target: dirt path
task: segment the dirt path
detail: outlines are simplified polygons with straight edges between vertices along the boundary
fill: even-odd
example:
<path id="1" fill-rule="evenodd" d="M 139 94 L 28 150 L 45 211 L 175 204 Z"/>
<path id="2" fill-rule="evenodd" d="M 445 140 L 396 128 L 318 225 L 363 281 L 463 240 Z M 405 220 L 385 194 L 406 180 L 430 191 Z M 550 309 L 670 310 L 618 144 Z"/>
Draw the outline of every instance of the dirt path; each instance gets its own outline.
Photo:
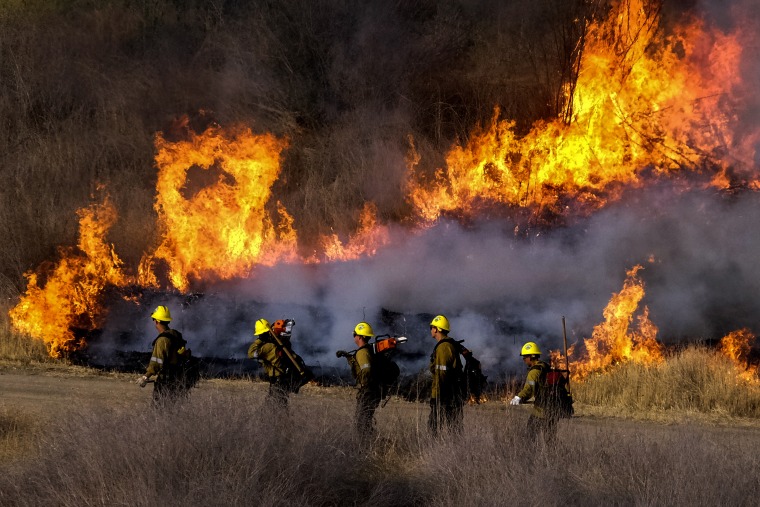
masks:
<path id="1" fill-rule="evenodd" d="M 25 369 L 0 365 L 0 411 L 27 414 L 40 419 L 55 419 L 73 411 L 108 409 L 141 409 L 151 404 L 152 386 L 141 389 L 135 383 L 136 376 L 119 373 L 103 373 L 93 370 L 80 370 L 59 367 L 50 369 L 40 368 Z M 681 424 L 696 424 L 710 426 L 719 431 L 757 431 L 760 427 L 760 421 L 752 419 L 728 419 L 717 414 L 670 414 L 656 420 L 638 420 L 630 415 L 610 416 L 610 408 L 577 405 L 573 424 L 594 426 L 603 425 L 638 427 L 642 425 L 663 426 L 677 426 Z M 305 386 L 293 402 L 305 405 L 339 402 L 353 406 L 354 391 L 350 388 Z M 242 396 L 265 396 L 266 383 L 241 380 L 208 380 L 200 382 L 198 396 L 213 395 L 212 391 L 218 390 L 233 394 L 238 391 Z M 419 412 L 427 412 L 427 405 L 392 399 L 388 410 L 378 412 L 380 417 L 388 417 L 391 412 L 414 413 L 416 417 L 422 417 Z M 488 403 L 484 405 L 468 408 L 474 413 L 499 417 L 499 412 L 506 410 L 502 403 Z"/>
<path id="2" fill-rule="evenodd" d="M 123 376 L 72 376 L 46 372 L 16 372 L 0 371 L 0 402 L 4 408 L 12 408 L 25 412 L 31 412 L 41 416 L 55 417 L 72 410 L 95 409 L 102 407 L 125 407 L 149 402 L 151 389 L 140 389 L 130 378 Z"/>
<path id="3" fill-rule="evenodd" d="M 150 405 L 153 391 L 151 384 L 141 389 L 135 382 L 137 376 L 120 373 L 100 373 L 94 370 L 63 369 L 59 368 L 49 369 L 33 368 L 28 370 L 0 366 L 0 409 L 29 414 L 39 418 L 57 418 L 73 411 L 95 411 L 99 409 L 115 409 L 134 408 L 138 410 Z M 238 392 L 247 394 L 258 393 L 263 397 L 268 386 L 263 382 L 252 382 L 245 380 L 225 380 L 214 379 L 201 381 L 197 389 L 207 395 L 213 395 L 208 392 L 218 390 L 230 393 Z M 348 394 L 345 388 L 323 388 L 308 386 L 302 390 L 303 402 L 321 403 L 325 397 L 347 398 Z"/>

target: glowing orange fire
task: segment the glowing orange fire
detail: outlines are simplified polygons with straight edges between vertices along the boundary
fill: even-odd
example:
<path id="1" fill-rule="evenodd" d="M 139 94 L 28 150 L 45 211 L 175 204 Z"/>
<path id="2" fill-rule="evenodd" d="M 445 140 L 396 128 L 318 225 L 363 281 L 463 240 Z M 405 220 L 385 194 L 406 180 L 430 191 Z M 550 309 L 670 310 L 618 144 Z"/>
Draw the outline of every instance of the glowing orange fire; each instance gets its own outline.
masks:
<path id="1" fill-rule="evenodd" d="M 325 258 L 329 260 L 349 260 L 374 255 L 378 248 L 389 242 L 387 227 L 382 225 L 378 225 L 376 215 L 376 206 L 371 203 L 367 203 L 362 211 L 358 230 L 350 237 L 348 242 L 344 245 L 335 234 L 322 238 Z"/>
<path id="2" fill-rule="evenodd" d="M 45 342 L 52 358 L 81 348 L 84 344 L 83 336 L 75 336 L 74 328 L 89 330 L 97 327 L 106 314 L 100 299 L 105 286 L 124 286 L 128 281 L 122 270 L 122 263 L 111 245 L 105 241 L 106 233 L 117 218 L 116 210 L 107 198 L 104 203 L 79 210 L 80 226 L 78 249 L 66 249 L 61 251 L 61 258 L 47 276 L 44 286 L 40 286 L 37 273 L 26 273 L 28 283 L 26 293 L 15 307 L 10 310 L 11 321 L 18 331 Z"/>
<path id="3" fill-rule="evenodd" d="M 248 275 L 253 267 L 265 259 L 271 262 L 295 253 L 295 233 L 290 227 L 292 221 L 282 206 L 280 210 L 282 229 L 276 229 L 265 208 L 271 196 L 271 187 L 280 173 L 279 156 L 288 143 L 269 134 L 255 135 L 248 128 L 229 134 L 213 127 L 186 141 L 168 142 L 159 134 L 156 139 L 158 175 L 156 209 L 163 240 L 154 253 L 143 260 L 143 267 L 152 266 L 155 260 L 164 260 L 169 268 L 169 277 L 173 286 L 182 291 L 187 290 L 190 277 L 224 279 Z M 209 172 L 213 168 L 218 169 L 215 181 L 189 196 L 184 194 L 188 180 L 188 172 L 193 166 Z M 275 239 L 278 247 L 267 251 L 267 239 Z M 154 279 L 144 273 L 143 279 Z"/>
<path id="4" fill-rule="evenodd" d="M 643 282 L 638 275 L 643 266 L 637 265 L 629 270 L 622 290 L 618 293 L 614 294 L 603 312 L 605 321 L 594 327 L 591 338 L 583 339 L 585 352 L 581 357 L 574 357 L 575 345 L 567 351 L 572 360 L 571 372 L 574 379 L 579 380 L 586 378 L 589 374 L 602 372 L 615 365 L 626 362 L 633 362 L 645 364 L 662 362 L 664 349 L 662 344 L 656 341 L 658 329 L 649 319 L 646 305 L 637 317 L 637 328 L 630 328 L 645 292 Z M 564 359 L 557 354 L 554 360 L 559 364 L 564 364 Z"/>
<path id="5" fill-rule="evenodd" d="M 421 177 L 412 173 L 410 181 L 410 199 L 424 219 L 433 221 L 444 212 L 472 213 L 476 202 L 484 200 L 516 206 L 554 206 L 560 195 L 572 196 L 596 208 L 612 197 L 613 184 L 639 185 L 641 169 L 648 167 L 656 174 L 697 167 L 707 160 L 719 163 L 718 151 L 733 142 L 728 127 L 730 118 L 721 108 L 723 98 L 737 81 L 741 47 L 738 34 L 733 36 L 705 31 L 698 20 L 665 38 L 658 30 L 658 17 L 646 9 L 643 0 L 621 0 L 614 5 L 605 21 L 590 25 L 580 71 L 572 99 L 572 117 L 537 124 L 524 138 L 517 138 L 512 121 L 498 121 L 498 110 L 489 125 L 473 133 L 466 145 L 454 147 L 447 155 L 445 169 L 439 169 L 433 182 L 422 183 Z M 726 180 L 716 175 L 716 184 Z"/>
<path id="6" fill-rule="evenodd" d="M 271 188 L 280 171 L 279 156 L 287 143 L 270 135 L 254 135 L 249 129 L 239 128 L 226 132 L 214 127 L 199 135 L 192 134 L 188 140 L 171 143 L 159 135 L 156 140 L 156 163 L 159 169 L 156 204 L 161 241 L 156 250 L 143 256 L 136 277 L 125 274 L 113 247 L 105 241 L 106 234 L 117 219 L 116 210 L 107 198 L 103 204 L 80 210 L 80 238 L 78 250 L 63 250 L 58 265 L 51 271 L 40 270 L 47 280 L 40 286 L 38 273 L 28 273 L 27 292 L 9 314 L 16 330 L 46 342 L 53 357 L 81 349 L 85 344 L 84 335 L 101 324 L 104 316 L 102 297 L 107 288 L 136 284 L 142 287 L 164 287 L 187 291 L 191 280 L 214 280 L 248 277 L 256 265 L 272 265 L 279 262 L 320 263 L 319 257 L 302 258 L 297 254 L 298 240 L 292 217 L 281 203 L 276 203 L 276 221 L 271 218 L 265 207 L 271 197 Z M 322 238 L 327 261 L 346 260 L 374 254 L 388 239 L 387 227 L 377 224 L 375 207 L 370 202 L 362 212 L 359 229 L 345 245 L 336 236 Z M 192 169 L 214 172 L 213 181 L 190 195 L 188 188 L 193 183 L 187 173 Z M 168 281 L 162 281 L 156 273 L 157 264 L 162 262 L 168 266 Z"/>
<path id="7" fill-rule="evenodd" d="M 155 253 L 145 256 L 141 264 L 140 280 L 151 285 L 159 284 L 154 272 L 156 262 L 162 260 L 168 264 L 171 285 L 182 292 L 188 289 L 190 279 L 207 280 L 249 277 L 256 265 L 273 265 L 280 262 L 319 262 L 319 257 L 302 258 L 298 253 L 298 238 L 293 219 L 281 203 L 277 203 L 277 221 L 271 218 L 265 207 L 271 197 L 271 188 L 280 173 L 280 156 L 287 143 L 268 134 L 254 135 L 249 129 L 227 132 L 215 127 L 199 135 L 192 135 L 190 140 L 171 143 L 158 136 L 156 161 L 159 171 L 156 208 L 164 238 Z M 359 228 L 344 245 L 336 235 L 323 237 L 324 258 L 329 261 L 354 259 L 372 254 L 387 241 L 387 227 L 377 224 L 375 205 L 369 202 L 361 214 Z M 191 196 L 184 195 L 183 191 L 189 183 L 188 172 L 193 166 L 205 170 L 218 169 L 215 181 Z"/>
<path id="8" fill-rule="evenodd" d="M 747 380 L 758 381 L 758 365 L 749 365 L 749 354 L 756 337 L 749 329 L 745 328 L 730 333 L 721 339 L 719 346 L 719 350 L 722 354 L 731 359 L 739 372 L 741 377 Z"/>

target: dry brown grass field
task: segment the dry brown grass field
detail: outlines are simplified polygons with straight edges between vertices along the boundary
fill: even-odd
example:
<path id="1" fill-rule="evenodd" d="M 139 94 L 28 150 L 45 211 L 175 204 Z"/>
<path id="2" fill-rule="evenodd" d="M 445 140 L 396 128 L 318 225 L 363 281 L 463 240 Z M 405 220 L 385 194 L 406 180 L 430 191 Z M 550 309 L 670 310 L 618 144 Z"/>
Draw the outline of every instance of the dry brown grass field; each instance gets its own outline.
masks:
<path id="1" fill-rule="evenodd" d="M 393 399 L 377 413 L 379 435 L 371 446 L 361 446 L 353 430 L 353 389 L 306 385 L 283 414 L 272 410 L 264 403 L 266 384 L 247 380 L 204 380 L 185 402 L 164 410 L 152 409 L 150 388 L 141 389 L 133 383 L 133 376 L 51 363 L 4 361 L 0 370 L 0 505 L 323 505 L 756 505 L 760 487 L 755 474 L 760 436 L 760 421 L 719 410 L 656 409 L 622 410 L 613 402 L 594 405 L 578 401 L 574 418 L 561 423 L 557 445 L 529 445 L 525 435 L 529 407 L 509 407 L 502 400 L 465 408 L 465 431 L 458 437 L 431 438 L 426 429 L 428 405 Z M 592 384 L 578 390 L 577 398 L 587 397 Z"/>

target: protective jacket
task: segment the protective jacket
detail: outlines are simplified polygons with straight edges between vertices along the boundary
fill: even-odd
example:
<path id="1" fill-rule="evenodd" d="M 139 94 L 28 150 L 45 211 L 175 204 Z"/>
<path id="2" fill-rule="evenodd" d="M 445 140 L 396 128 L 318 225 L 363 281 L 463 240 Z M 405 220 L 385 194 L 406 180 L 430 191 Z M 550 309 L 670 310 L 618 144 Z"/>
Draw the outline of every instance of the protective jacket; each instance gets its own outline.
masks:
<path id="1" fill-rule="evenodd" d="M 266 375 L 271 380 L 285 374 L 289 364 L 283 356 L 283 352 L 279 346 L 273 342 L 268 332 L 258 336 L 249 348 L 248 353 L 249 358 L 258 360 L 264 367 Z"/>
<path id="2" fill-rule="evenodd" d="M 368 438 L 375 434 L 375 426 L 374 413 L 381 400 L 381 392 L 379 383 L 376 379 L 372 369 L 374 356 L 371 344 L 366 344 L 358 349 L 355 353 L 347 356 L 347 360 L 349 364 L 358 389 L 356 399 L 356 416 L 355 421 L 357 430 L 362 437 Z"/>
<path id="3" fill-rule="evenodd" d="M 434 348 L 431 358 L 429 367 L 432 374 L 432 385 L 431 398 L 443 401 L 450 401 L 461 400 L 462 396 L 461 387 L 461 381 L 463 373 L 462 363 L 459 352 L 458 345 L 450 336 L 439 341 Z"/>
<path id="4" fill-rule="evenodd" d="M 356 351 L 356 353 L 347 357 L 348 362 L 351 368 L 353 378 L 355 379 L 357 388 L 361 389 L 365 389 L 370 387 L 372 383 L 372 359 L 373 355 L 371 345 L 368 344 L 361 347 Z"/>
<path id="5" fill-rule="evenodd" d="M 161 333 L 153 342 L 153 348 L 151 358 L 146 373 L 148 377 L 155 375 L 157 376 L 157 382 L 172 380 L 178 376 L 179 350 L 185 347 L 186 343 L 180 332 L 174 329 L 170 329 Z"/>
<path id="6" fill-rule="evenodd" d="M 538 390 L 540 387 L 540 380 L 542 371 L 549 369 L 549 365 L 542 361 L 537 361 L 534 365 L 530 367 L 527 375 L 525 384 L 523 388 L 518 394 L 521 402 L 526 402 L 538 394 Z M 538 406 L 534 402 L 533 407 L 533 415 L 540 418 L 545 417 L 544 409 Z"/>

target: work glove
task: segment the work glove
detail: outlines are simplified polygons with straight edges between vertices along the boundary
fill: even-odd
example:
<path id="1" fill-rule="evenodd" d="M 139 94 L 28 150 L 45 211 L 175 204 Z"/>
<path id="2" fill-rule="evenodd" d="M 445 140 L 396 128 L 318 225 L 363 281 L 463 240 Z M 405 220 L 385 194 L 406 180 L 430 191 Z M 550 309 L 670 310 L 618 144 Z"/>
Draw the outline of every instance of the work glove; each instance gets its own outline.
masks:
<path id="1" fill-rule="evenodd" d="M 338 350 L 336 353 L 336 357 L 340 358 L 343 357 L 347 357 L 348 355 L 349 354 L 345 351 L 343 350 Z"/>
<path id="2" fill-rule="evenodd" d="M 143 388 L 147 385 L 148 381 L 148 377 L 144 375 L 138 379 L 137 384 L 142 388 Z"/>
<path id="3" fill-rule="evenodd" d="M 519 396 L 515 396 L 510 402 L 510 405 L 519 405 L 521 401 L 521 399 Z"/>

